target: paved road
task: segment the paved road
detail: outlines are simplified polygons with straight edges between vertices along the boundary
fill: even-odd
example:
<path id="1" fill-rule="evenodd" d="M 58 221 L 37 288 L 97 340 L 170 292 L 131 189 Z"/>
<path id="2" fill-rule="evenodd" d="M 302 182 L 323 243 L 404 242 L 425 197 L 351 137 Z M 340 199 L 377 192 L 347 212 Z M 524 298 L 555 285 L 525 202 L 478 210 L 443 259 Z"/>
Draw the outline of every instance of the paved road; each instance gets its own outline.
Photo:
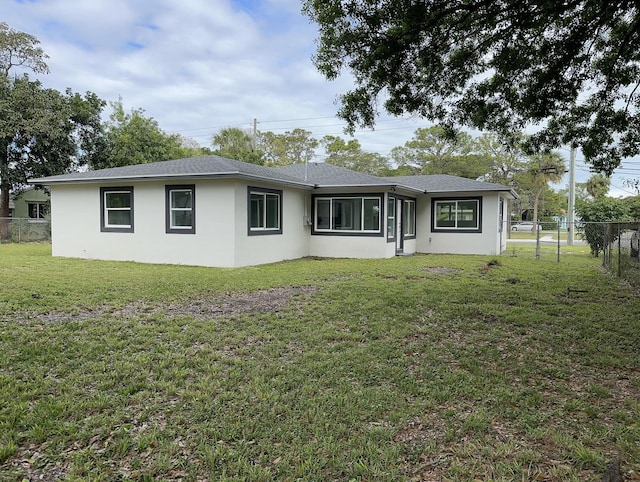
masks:
<path id="1" fill-rule="evenodd" d="M 536 239 L 507 239 L 507 243 L 524 244 L 536 244 Z M 557 239 L 554 239 L 552 235 L 541 235 L 540 240 L 541 244 L 552 244 L 557 245 Z M 584 240 L 580 239 L 574 239 L 574 245 L 579 246 L 585 245 L 587 244 Z M 561 245 L 566 245 L 566 239 L 561 239 L 560 242 Z"/>

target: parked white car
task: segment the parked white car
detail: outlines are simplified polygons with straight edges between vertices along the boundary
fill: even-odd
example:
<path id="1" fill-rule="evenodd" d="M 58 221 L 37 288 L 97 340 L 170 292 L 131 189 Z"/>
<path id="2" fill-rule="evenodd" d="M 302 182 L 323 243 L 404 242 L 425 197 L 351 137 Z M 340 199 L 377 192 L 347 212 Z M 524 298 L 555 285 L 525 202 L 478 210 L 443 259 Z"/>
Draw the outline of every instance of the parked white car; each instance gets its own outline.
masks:
<path id="1" fill-rule="evenodd" d="M 530 221 L 523 221 L 512 225 L 511 230 L 514 231 L 533 231 L 533 227 L 534 223 Z M 538 223 L 538 230 L 541 230 L 541 225 L 542 224 Z"/>

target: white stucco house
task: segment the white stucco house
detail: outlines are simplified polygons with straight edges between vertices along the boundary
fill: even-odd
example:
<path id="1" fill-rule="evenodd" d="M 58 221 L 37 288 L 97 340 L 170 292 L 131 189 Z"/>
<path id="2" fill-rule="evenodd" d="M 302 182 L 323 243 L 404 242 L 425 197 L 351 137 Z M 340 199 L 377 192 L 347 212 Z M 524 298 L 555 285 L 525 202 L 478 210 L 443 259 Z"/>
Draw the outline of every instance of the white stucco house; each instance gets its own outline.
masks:
<path id="1" fill-rule="evenodd" d="M 34 184 L 48 185 L 51 192 L 52 249 L 53 256 L 221 267 L 242 267 L 310 256 L 361 258 L 383 258 L 416 253 L 499 254 L 506 248 L 507 201 L 518 196 L 507 186 L 444 175 L 381 178 L 322 163 L 276 167 L 259 166 L 216 156 L 206 156 L 68 174 L 29 180 Z"/>

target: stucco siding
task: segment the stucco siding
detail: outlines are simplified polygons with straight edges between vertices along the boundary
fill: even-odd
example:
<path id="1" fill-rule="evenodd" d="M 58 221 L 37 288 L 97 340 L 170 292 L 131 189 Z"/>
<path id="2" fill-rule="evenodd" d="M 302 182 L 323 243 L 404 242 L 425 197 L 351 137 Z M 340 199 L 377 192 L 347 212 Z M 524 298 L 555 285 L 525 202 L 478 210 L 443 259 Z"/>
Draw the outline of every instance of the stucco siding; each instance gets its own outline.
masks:
<path id="1" fill-rule="evenodd" d="M 234 179 L 207 179 L 176 182 L 164 181 L 142 181 L 113 184 L 101 183 L 51 185 L 52 251 L 54 256 L 220 267 L 242 267 L 310 256 L 347 258 L 390 258 L 396 255 L 396 243 L 388 241 L 386 236 L 313 235 L 307 221 L 311 213 L 311 190 Z M 432 229 L 432 196 L 419 194 L 416 198 L 416 239 L 404 240 L 403 252 L 479 254 L 498 254 L 506 248 L 506 200 L 502 205 L 505 210 L 500 217 L 500 193 L 478 192 L 463 195 L 481 198 L 482 232 L 439 232 Z M 134 186 L 134 232 L 102 232 L 100 217 L 100 187 Z M 256 235 L 249 233 L 248 186 L 273 190 L 281 194 L 282 212 L 281 221 L 282 233 Z M 195 184 L 195 234 L 166 233 L 165 186 L 172 184 Z M 457 199 L 461 196 L 439 196 L 434 197 Z M 383 223 L 386 232 L 386 214 Z"/>
<path id="2" fill-rule="evenodd" d="M 248 266 L 300 258 L 309 255 L 309 237 L 310 227 L 305 224 L 305 198 L 309 196 L 306 191 L 287 188 L 278 188 L 283 191 L 281 199 L 282 205 L 282 234 L 248 235 L 248 186 L 262 188 L 275 188 L 266 184 L 237 182 L 235 192 L 235 258 L 234 262 L 235 266 Z"/>
<path id="3" fill-rule="evenodd" d="M 387 242 L 385 237 L 357 236 L 350 236 L 312 235 L 310 239 L 310 256 L 326 257 L 349 258 L 382 258 L 391 257 L 396 253 L 387 249 Z"/>
<path id="4" fill-rule="evenodd" d="M 499 229 L 499 193 L 466 193 L 462 196 L 420 196 L 416 210 L 417 251 L 422 253 L 475 254 L 483 254 L 487 255 L 498 254 L 502 251 Z M 461 197 L 482 197 L 482 213 L 481 232 L 465 232 L 461 230 L 456 232 L 442 232 L 432 229 L 432 205 L 433 197 L 457 199 Z"/>
<path id="5" fill-rule="evenodd" d="M 234 254 L 235 246 L 233 237 L 234 209 L 233 183 L 226 181 L 196 181 L 195 234 L 166 234 L 165 213 L 165 182 L 141 182 L 133 184 L 134 188 L 134 233 L 110 232 L 100 232 L 100 187 L 105 185 L 92 184 L 69 186 L 52 186 L 52 251 L 54 256 L 75 257 L 91 259 L 122 260 L 156 263 L 230 267 L 234 266 Z"/>

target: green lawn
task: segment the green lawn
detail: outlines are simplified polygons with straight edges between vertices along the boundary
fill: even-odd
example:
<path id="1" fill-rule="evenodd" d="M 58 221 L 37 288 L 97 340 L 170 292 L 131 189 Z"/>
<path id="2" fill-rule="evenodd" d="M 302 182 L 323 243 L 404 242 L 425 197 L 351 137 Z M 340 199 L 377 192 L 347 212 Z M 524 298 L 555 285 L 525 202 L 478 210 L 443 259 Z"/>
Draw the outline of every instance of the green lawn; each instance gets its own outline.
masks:
<path id="1" fill-rule="evenodd" d="M 628 479 L 640 474 L 640 300 L 637 293 L 600 270 L 600 262 L 577 250 L 559 263 L 533 259 L 523 245 L 500 257 L 431 255 L 378 260 L 302 260 L 242 269 L 215 269 L 51 258 L 49 245 L 0 245 L 0 480 L 149 480 L 168 481 L 240 480 L 341 480 L 515 480 L 600 481 L 608 461 L 618 457 Z"/>

